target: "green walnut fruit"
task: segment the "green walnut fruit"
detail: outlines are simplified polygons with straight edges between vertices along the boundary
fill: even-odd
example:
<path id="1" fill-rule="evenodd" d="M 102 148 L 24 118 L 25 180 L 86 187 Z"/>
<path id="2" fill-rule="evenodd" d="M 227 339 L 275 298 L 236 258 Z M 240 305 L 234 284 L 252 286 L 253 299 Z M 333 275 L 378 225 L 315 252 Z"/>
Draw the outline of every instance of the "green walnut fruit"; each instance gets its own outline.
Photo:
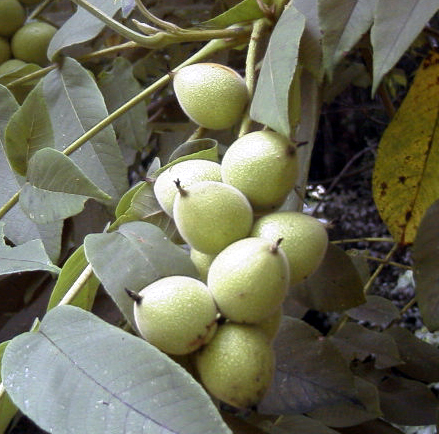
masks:
<path id="1" fill-rule="evenodd" d="M 197 250 L 192 248 L 190 251 L 190 258 L 195 266 L 199 274 L 200 278 L 203 282 L 207 282 L 207 275 L 211 264 L 216 256 L 217 255 L 203 253 Z"/>
<path id="2" fill-rule="evenodd" d="M 211 394 L 221 400 L 233 406 L 240 408 L 245 408 L 256 404 L 261 400 L 271 383 L 273 375 L 275 362 L 274 352 L 266 335 L 255 326 L 241 324 L 225 323 L 219 327 L 213 339 L 196 354 L 196 366 L 202 383 Z"/>
<path id="3" fill-rule="evenodd" d="M 173 207 L 174 201 L 177 191 L 175 184 L 175 180 L 179 179 L 183 189 L 196 182 L 209 180 L 214 181 L 221 181 L 221 168 L 219 164 L 215 162 L 207 160 L 195 159 L 197 160 L 189 160 L 178 163 L 168 168 L 158 176 L 154 184 L 154 192 L 159 203 L 163 210 L 171 217 L 173 217 Z"/>
<path id="4" fill-rule="evenodd" d="M 231 243 L 247 236 L 251 229 L 253 221 L 253 212 L 250 204 L 244 195 L 237 189 L 230 185 L 214 181 L 203 181 L 193 184 L 186 188 L 182 188 L 178 180 L 176 186 L 178 193 L 175 198 L 173 212 L 175 223 L 182 238 L 193 248 L 207 254 L 217 254 Z"/>
<path id="5" fill-rule="evenodd" d="M 18 0 L 0 0 L 0 36 L 5 36 L 7 37 L 13 35 L 24 23 L 26 18 L 26 14 L 24 9 Z"/>
<path id="6" fill-rule="evenodd" d="M 197 124 L 205 128 L 216 130 L 226 129 L 234 125 L 240 118 L 248 101 L 248 91 L 244 80 L 236 71 L 224 65 L 213 63 L 199 63 L 184 67 L 175 74 L 173 81 L 173 85 L 176 96 L 181 107 L 188 117 Z"/>
<path id="7" fill-rule="evenodd" d="M 251 236 L 263 237 L 272 242 L 282 236 L 282 248 L 288 258 L 290 267 L 290 284 L 293 285 L 300 282 L 315 271 L 319 266 L 325 255 L 328 243 L 328 236 L 325 226 L 317 219 L 313 217 L 302 213 L 294 212 L 276 212 L 261 217 L 255 224 L 252 230 Z"/>
<path id="8" fill-rule="evenodd" d="M 3 75 L 19 69 L 28 64 L 18 59 L 9 59 L 0 65 L 0 75 Z"/>
<path id="9" fill-rule="evenodd" d="M 295 145 L 278 133 L 269 131 L 257 131 L 245 135 L 236 140 L 227 150 L 222 160 L 221 171 L 223 182 L 233 185 L 245 194 L 256 212 L 272 211 L 280 206 L 294 186 L 298 175 L 298 162 Z"/>
<path id="10" fill-rule="evenodd" d="M 289 267 L 287 257 L 278 244 L 259 237 L 250 237 L 235 242 L 227 247 L 216 256 L 211 265 L 208 273 L 207 284 L 222 315 L 234 322 L 255 324 L 264 320 L 278 309 L 285 298 L 289 283 Z"/>
<path id="11" fill-rule="evenodd" d="M 50 42 L 57 29 L 53 26 L 44 22 L 31 22 L 20 28 L 14 35 L 11 42 L 12 52 L 15 58 L 28 62 L 37 64 L 43 66 L 48 63 L 47 50 Z"/>
<path id="12" fill-rule="evenodd" d="M 0 37 L 0 65 L 7 61 L 10 57 L 11 55 L 11 51 L 10 46 L 6 38 Z"/>
<path id="13" fill-rule="evenodd" d="M 217 316 L 217 309 L 212 296 L 206 285 L 202 282 L 193 278 L 185 276 L 169 276 L 158 280 L 147 286 L 137 294 L 131 291 L 126 291 L 135 300 L 134 313 L 136 324 L 142 336 L 150 343 L 166 353 L 177 355 L 187 354 L 196 350 L 211 339 L 215 333 L 217 326 L 216 320 Z"/>

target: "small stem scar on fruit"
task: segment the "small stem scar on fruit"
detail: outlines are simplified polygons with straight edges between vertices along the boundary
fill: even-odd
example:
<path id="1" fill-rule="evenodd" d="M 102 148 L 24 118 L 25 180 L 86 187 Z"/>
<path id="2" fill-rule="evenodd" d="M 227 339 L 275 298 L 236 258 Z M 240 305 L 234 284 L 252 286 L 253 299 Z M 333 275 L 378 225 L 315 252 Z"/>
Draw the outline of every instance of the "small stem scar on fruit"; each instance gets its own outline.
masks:
<path id="1" fill-rule="evenodd" d="M 143 297 L 139 295 L 139 294 L 134 291 L 131 290 L 127 288 L 124 288 L 129 297 L 133 299 L 136 304 L 140 304 L 143 298 Z"/>
<path id="2" fill-rule="evenodd" d="M 181 196 L 187 196 L 187 191 L 183 189 L 182 185 L 181 187 L 181 183 L 180 179 L 177 178 L 174 182 Z"/>
<path id="3" fill-rule="evenodd" d="M 283 238 L 279 238 L 270 248 L 270 252 L 273 253 L 277 253 L 280 245 L 283 240 Z"/>

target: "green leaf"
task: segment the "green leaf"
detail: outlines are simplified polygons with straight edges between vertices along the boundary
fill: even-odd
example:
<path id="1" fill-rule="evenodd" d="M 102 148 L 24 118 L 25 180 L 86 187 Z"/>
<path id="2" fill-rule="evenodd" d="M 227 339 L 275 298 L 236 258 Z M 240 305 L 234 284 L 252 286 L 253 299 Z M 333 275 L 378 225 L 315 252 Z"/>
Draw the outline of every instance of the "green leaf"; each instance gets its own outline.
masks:
<path id="1" fill-rule="evenodd" d="M 65 156 L 62 152 L 50 148 L 46 148 L 37 152 L 29 161 L 28 180 L 24 186 L 20 195 L 20 204 L 30 218 L 37 223 L 41 224 L 64 219 L 77 214 L 82 211 L 85 201 L 91 198 L 105 202 L 111 198 L 94 184 L 69 157 Z"/>
<path id="2" fill-rule="evenodd" d="M 306 70 L 310 72 L 319 83 L 321 83 L 323 77 L 322 62 L 322 53 L 321 40 L 322 36 L 320 26 L 318 14 L 318 0 L 294 0 L 294 7 L 305 16 L 305 26 L 302 37 L 300 41 L 299 56 L 299 60 Z"/>
<path id="3" fill-rule="evenodd" d="M 64 264 L 59 275 L 55 286 L 52 291 L 50 299 L 47 308 L 49 310 L 57 306 L 67 292 L 76 281 L 87 266 L 88 262 L 86 259 L 83 245 L 81 245 L 67 260 Z M 68 304 L 83 308 L 86 310 L 90 310 L 93 304 L 100 282 L 93 274 L 82 286 L 80 291 Z"/>
<path id="4" fill-rule="evenodd" d="M 370 330 L 356 323 L 348 322 L 343 327 L 330 337 L 331 340 L 348 362 L 355 360 L 364 361 L 367 357 L 372 356 L 375 361 L 375 366 L 380 369 L 388 368 L 403 363 L 399 355 L 398 348 L 394 340 L 389 335 Z"/>
<path id="5" fill-rule="evenodd" d="M 13 339 L 7 347 L 3 358 L 2 373 L 6 389 L 15 404 L 30 418 L 44 430 L 57 434 L 68 432 L 102 434 L 114 433 L 177 434 L 231 434 L 205 391 L 183 368 L 147 342 L 106 323 L 92 314 L 72 306 L 59 306 L 46 313 L 38 332 L 25 333 Z"/>
<path id="6" fill-rule="evenodd" d="M 250 109 L 250 115 L 252 119 L 268 126 L 289 138 L 291 131 L 290 121 L 289 93 L 297 65 L 299 45 L 305 25 L 305 17 L 296 9 L 290 5 L 285 8 L 271 35 L 268 47 L 266 51 Z"/>
<path id="7" fill-rule="evenodd" d="M 257 19 L 264 17 L 264 13 L 259 6 L 256 0 L 243 0 L 236 5 L 229 9 L 225 12 L 205 22 L 201 23 L 201 26 L 205 27 L 224 28 L 230 26 L 234 24 Z"/>
<path id="8" fill-rule="evenodd" d="M 174 220 L 167 215 L 163 210 L 155 197 L 152 184 L 147 182 L 145 182 L 140 184 L 140 188 L 134 189 L 129 207 L 124 211 L 110 227 L 108 231 L 110 232 L 121 225 L 133 221 L 141 221 L 148 222 L 157 226 L 174 242 L 181 242 L 181 238 L 175 225 Z"/>
<path id="9" fill-rule="evenodd" d="M 274 423 L 266 421 L 260 424 L 264 431 L 270 434 L 335 434 L 339 433 L 329 428 L 319 421 L 303 415 L 283 415 Z"/>
<path id="10" fill-rule="evenodd" d="M 58 52 L 64 48 L 84 42 L 88 41 L 96 37 L 105 27 L 105 23 L 100 20 L 84 9 L 78 6 L 76 13 L 71 16 L 55 34 L 50 42 L 47 53 L 49 59 L 53 61 Z M 90 4 L 108 16 L 113 17 L 121 6 L 121 1 L 95 0 L 87 0 Z"/>
<path id="11" fill-rule="evenodd" d="M 0 140 L 4 146 L 5 131 L 10 119 L 13 115 L 19 108 L 19 106 L 10 91 L 4 86 L 0 84 Z"/>
<path id="12" fill-rule="evenodd" d="M 349 256 L 340 248 L 330 243 L 325 256 L 319 268 L 310 276 L 300 283 L 291 288 L 293 298 L 303 305 L 309 308 L 321 311 L 342 311 L 360 305 L 365 302 L 362 280 L 357 270 Z"/>
<path id="13" fill-rule="evenodd" d="M 168 164 L 158 169 L 154 174 L 155 177 L 173 165 L 183 161 L 194 159 L 201 159 L 210 160 L 215 162 L 219 162 L 218 151 L 218 144 L 217 140 L 207 138 L 203 139 L 192 140 L 184 143 L 177 147 L 171 155 L 170 155 Z"/>
<path id="14" fill-rule="evenodd" d="M 374 94 L 379 84 L 384 76 L 395 64 L 402 56 L 438 9 L 438 4 L 436 0 L 377 0 L 374 21 L 371 31 L 371 41 L 373 49 L 373 80 L 372 93 Z"/>
<path id="15" fill-rule="evenodd" d="M 436 423 L 436 415 L 439 401 L 431 390 L 425 384 L 394 375 L 388 370 L 381 371 L 371 369 L 361 373 L 362 377 L 376 386 L 379 392 L 380 406 L 384 419 L 392 423 L 403 425 L 417 426 L 422 425 L 430 425 Z"/>
<path id="16" fill-rule="evenodd" d="M 44 93 L 48 107 L 54 131 L 56 149 L 62 151 L 75 140 L 108 116 L 103 97 L 91 75 L 76 61 L 70 58 L 65 58 L 61 68 L 50 72 L 44 79 Z M 95 135 L 70 157 L 95 184 L 112 198 L 115 207 L 119 198 L 128 189 L 127 174 L 127 169 L 118 146 L 113 128 L 108 126 Z"/>
<path id="17" fill-rule="evenodd" d="M 322 406 L 333 404 L 342 401 L 359 402 L 357 398 L 354 383 L 354 378 L 347 363 L 330 340 L 323 337 L 317 330 L 300 320 L 284 316 L 281 326 L 274 343 L 274 347 L 276 355 L 276 367 L 272 385 L 259 406 L 259 410 L 263 413 L 274 414 L 294 414 L 308 412 Z"/>
<path id="18" fill-rule="evenodd" d="M 364 64 L 349 60 L 345 60 L 336 65 L 333 72 L 337 79 L 326 85 L 323 90 L 324 92 L 324 102 L 328 104 L 332 103 L 336 97 L 346 90 L 349 86 L 353 85 L 365 88 L 371 85 L 370 77 Z"/>
<path id="19" fill-rule="evenodd" d="M 111 70 L 101 73 L 98 80 L 98 85 L 104 97 L 108 111 L 113 112 L 125 103 L 143 90 L 138 81 L 134 78 L 132 65 L 128 60 L 123 57 L 117 57 L 114 61 Z M 142 150 L 147 149 L 147 144 L 149 136 L 149 131 L 147 125 L 148 118 L 147 113 L 147 101 L 143 100 L 113 122 L 118 141 L 122 148 L 127 147 L 138 150 Z"/>
<path id="20" fill-rule="evenodd" d="M 5 433 L 8 426 L 10 422 L 16 413 L 18 409 L 16 407 L 12 402 L 7 393 L 3 393 L 0 397 L 0 433 Z M 1 362 L 5 350 L 10 341 L 5 341 L 0 344 L 0 365 L 1 367 Z M 0 376 L 0 382 L 1 380 L 1 374 Z"/>
<path id="21" fill-rule="evenodd" d="M 398 366 L 397 369 L 407 375 L 414 379 L 428 383 L 439 382 L 439 349 L 435 346 L 423 341 L 415 336 L 405 328 L 394 326 L 384 332 L 393 338 L 397 345 L 401 358 L 404 363 Z"/>
<path id="22" fill-rule="evenodd" d="M 135 328 L 133 313 L 133 301 L 126 295 L 125 288 L 138 292 L 147 285 L 163 277 L 174 275 L 184 275 L 196 277 L 197 272 L 187 253 L 171 242 L 159 228 L 152 224 L 144 222 L 132 222 L 121 225 L 115 233 L 91 234 L 86 237 L 84 243 L 86 256 L 93 268 L 94 272 L 130 323 Z"/>
<path id="23" fill-rule="evenodd" d="M 5 132 L 5 148 L 7 156 L 12 168 L 20 175 L 25 176 L 27 171 L 28 163 L 29 159 L 39 150 L 48 147 L 54 147 L 54 138 L 51 123 L 43 93 L 42 82 L 30 92 L 23 104 L 11 117 Z"/>
<path id="24" fill-rule="evenodd" d="M 144 184 L 145 183 L 141 181 L 131 187 L 120 199 L 115 211 L 115 215 L 116 219 L 120 218 L 123 215 L 129 210 L 133 197 L 138 190 L 141 189 Z"/>
<path id="25" fill-rule="evenodd" d="M 381 419 L 376 419 L 371 421 L 365 422 L 357 426 L 344 429 L 343 432 L 346 434 L 402 434 L 407 431 L 402 431 L 396 428 L 389 423 Z"/>
<path id="26" fill-rule="evenodd" d="M 439 309 L 439 271 L 437 266 L 439 259 L 438 244 L 439 246 L 439 229 L 437 223 L 439 216 L 439 201 L 436 201 L 427 211 L 421 221 L 413 246 L 414 276 L 416 284 L 415 289 L 416 298 L 424 323 L 430 331 L 434 331 L 439 330 L 439 319 L 438 315 Z"/>
<path id="27" fill-rule="evenodd" d="M 373 295 L 366 295 L 366 303 L 350 309 L 346 312 L 350 317 L 359 321 L 365 321 L 382 326 L 389 324 L 393 320 L 400 318 L 400 314 L 398 308 L 389 300 L 379 296 Z"/>
<path id="28" fill-rule="evenodd" d="M 439 178 L 436 173 L 439 162 L 439 130 L 438 126 L 439 112 L 439 85 L 437 78 L 439 71 L 439 53 L 431 52 L 418 69 L 412 85 L 397 112 L 383 134 L 379 143 L 372 181 L 374 201 L 382 218 L 396 242 L 402 245 L 412 244 L 421 220 L 430 205 L 439 198 Z"/>
<path id="29" fill-rule="evenodd" d="M 58 222 L 47 225 L 37 225 L 28 218 L 19 206 L 15 206 L 1 219 L 6 225 L 4 229 L 5 236 L 17 246 L 33 239 L 41 239 L 48 254 L 52 261 L 56 262 L 59 256 L 61 244 L 62 222 Z M 5 203 L 19 190 L 24 182 L 24 178 L 12 170 L 4 152 L 4 137 L 6 126 L 10 118 L 19 107 L 13 96 L 4 86 L 0 85 L 0 183 L 2 187 L 0 189 L 0 202 Z"/>
<path id="30" fill-rule="evenodd" d="M 375 386 L 359 377 L 355 377 L 355 385 L 359 402 L 355 403 L 348 401 L 341 402 L 333 405 L 322 407 L 312 411 L 308 415 L 331 427 L 347 427 L 357 425 L 377 418 L 382 416 L 380 409 L 378 392 Z"/>
<path id="31" fill-rule="evenodd" d="M 47 271 L 58 274 L 60 269 L 51 262 L 45 251 L 41 240 L 32 240 L 15 247 L 11 247 L 6 245 L 0 246 L 0 275 L 5 275 L 30 271 L 35 271 L 40 270 Z"/>
<path id="32" fill-rule="evenodd" d="M 340 60 L 345 57 L 354 46 L 368 30 L 373 22 L 375 5 L 378 0 L 319 0 L 319 15 L 322 34 L 323 66 L 330 80 L 332 80 L 335 67 Z"/>
<path id="33" fill-rule="evenodd" d="M 35 64 L 29 63 L 18 67 L 4 74 L 0 75 L 0 84 L 5 86 L 13 81 L 23 77 L 37 71 L 41 70 L 42 68 Z M 11 90 L 11 92 L 19 103 L 21 104 L 40 79 L 29 80 L 19 85 L 14 85 Z"/>

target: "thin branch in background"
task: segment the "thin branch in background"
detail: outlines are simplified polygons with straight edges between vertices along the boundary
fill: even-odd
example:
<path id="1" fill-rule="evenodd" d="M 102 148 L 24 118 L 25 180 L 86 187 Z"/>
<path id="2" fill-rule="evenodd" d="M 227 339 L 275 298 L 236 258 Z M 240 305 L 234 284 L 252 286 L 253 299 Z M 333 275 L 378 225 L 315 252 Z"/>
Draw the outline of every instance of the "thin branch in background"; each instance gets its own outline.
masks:
<path id="1" fill-rule="evenodd" d="M 384 259 L 367 255 L 364 255 L 363 257 L 368 260 L 369 260 L 381 263 L 385 265 L 388 265 L 393 266 L 407 270 L 413 270 L 413 267 L 412 267 L 408 265 L 402 264 L 392 261 L 388 261 Z"/>
<path id="2" fill-rule="evenodd" d="M 383 263 L 381 263 L 370 277 L 364 286 L 363 291 L 365 295 L 368 293 L 372 286 L 374 282 L 385 266 L 396 251 L 398 249 L 398 245 L 396 242 L 391 249 L 385 257 L 383 261 Z"/>
<path id="3" fill-rule="evenodd" d="M 367 242 L 394 243 L 394 239 L 392 238 L 380 237 L 365 237 L 361 238 L 356 238 L 346 239 L 331 241 L 333 244 L 341 244 L 352 243 Z"/>
<path id="4" fill-rule="evenodd" d="M 373 169 L 374 165 L 373 163 L 366 165 L 363 167 L 356 169 L 344 174 L 344 175 L 339 178 L 342 179 L 360 174 L 369 170 Z M 309 185 L 320 185 L 329 184 L 333 182 L 337 177 L 331 177 L 326 179 L 311 181 L 307 184 Z"/>
<path id="5" fill-rule="evenodd" d="M 313 217 L 317 214 L 320 208 L 323 203 L 325 197 L 333 190 L 340 180 L 345 174 L 350 167 L 355 161 L 366 153 L 371 151 L 373 149 L 370 147 L 366 147 L 357 153 L 350 159 L 339 173 L 334 179 L 328 188 L 325 192 L 321 200 L 315 208 L 312 213 Z"/>

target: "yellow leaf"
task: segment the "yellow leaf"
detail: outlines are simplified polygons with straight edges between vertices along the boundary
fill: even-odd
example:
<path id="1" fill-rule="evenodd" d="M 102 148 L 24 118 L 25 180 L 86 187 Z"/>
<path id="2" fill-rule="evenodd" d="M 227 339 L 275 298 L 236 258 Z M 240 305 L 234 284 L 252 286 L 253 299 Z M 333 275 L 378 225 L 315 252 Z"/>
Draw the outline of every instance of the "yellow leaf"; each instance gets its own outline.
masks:
<path id="1" fill-rule="evenodd" d="M 373 177 L 373 194 L 375 203 L 382 218 L 395 240 L 402 245 L 411 244 L 414 240 L 418 226 L 426 210 L 439 196 L 439 53 L 433 52 L 426 58 L 417 72 L 413 84 L 395 116 L 385 131 L 379 144 Z"/>

